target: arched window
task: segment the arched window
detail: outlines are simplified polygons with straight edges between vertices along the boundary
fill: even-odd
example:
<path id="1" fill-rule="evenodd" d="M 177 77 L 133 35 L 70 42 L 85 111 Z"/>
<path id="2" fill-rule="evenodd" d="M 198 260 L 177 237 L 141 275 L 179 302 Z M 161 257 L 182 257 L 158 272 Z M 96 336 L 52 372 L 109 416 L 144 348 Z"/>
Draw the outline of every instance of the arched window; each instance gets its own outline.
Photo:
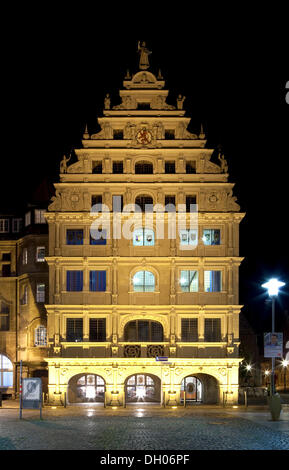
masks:
<path id="1" fill-rule="evenodd" d="M 142 212 L 146 212 L 145 211 L 149 212 L 153 212 L 153 198 L 149 196 L 145 195 L 141 195 L 136 198 L 135 203 L 137 205 L 140 207 Z"/>
<path id="2" fill-rule="evenodd" d="M 124 332 L 124 342 L 163 342 L 164 338 L 163 327 L 161 323 L 147 320 L 138 320 L 127 323 L 125 327 Z"/>
<path id="3" fill-rule="evenodd" d="M 2 354 L 0 354 L 0 388 L 13 387 L 13 366 L 12 362 L 8 359 L 8 357 Z"/>
<path id="4" fill-rule="evenodd" d="M 148 271 L 139 271 L 134 275 L 133 280 L 133 284 L 134 292 L 154 292 L 155 290 L 155 277 L 153 273 Z"/>
<path id="5" fill-rule="evenodd" d="M 35 329 L 34 334 L 34 342 L 36 347 L 46 347 L 47 345 L 47 330 L 44 326 L 40 325 Z"/>
<path id="6" fill-rule="evenodd" d="M 133 234 L 133 245 L 136 246 L 154 246 L 155 242 L 154 230 L 141 228 L 140 229 L 136 229 Z"/>
<path id="7" fill-rule="evenodd" d="M 138 162 L 135 166 L 135 174 L 153 174 L 153 164 L 152 164 L 148 162 L 142 161 L 143 162 Z"/>

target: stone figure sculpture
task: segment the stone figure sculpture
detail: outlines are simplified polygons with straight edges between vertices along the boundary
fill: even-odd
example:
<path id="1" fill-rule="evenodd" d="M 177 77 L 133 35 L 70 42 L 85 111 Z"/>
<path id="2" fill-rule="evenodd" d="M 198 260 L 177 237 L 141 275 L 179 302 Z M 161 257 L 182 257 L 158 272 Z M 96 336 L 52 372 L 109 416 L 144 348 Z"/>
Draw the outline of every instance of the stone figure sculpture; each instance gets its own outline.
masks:
<path id="1" fill-rule="evenodd" d="M 146 43 L 144 42 L 140 43 L 140 40 L 138 43 L 138 53 L 140 54 L 140 58 L 139 67 L 141 70 L 146 70 L 150 67 L 149 60 L 149 56 L 152 52 L 147 49 L 146 47 Z"/>
<path id="2" fill-rule="evenodd" d="M 104 101 L 105 110 L 110 110 L 111 105 L 111 101 L 110 96 L 111 95 L 107 94 Z"/>
<path id="3" fill-rule="evenodd" d="M 71 159 L 72 155 L 70 153 L 70 157 L 68 158 L 66 158 L 65 154 L 63 158 L 63 159 L 60 164 L 60 173 L 62 174 L 67 173 L 67 164 Z"/>
<path id="4" fill-rule="evenodd" d="M 177 99 L 177 106 L 178 110 L 183 110 L 184 101 L 186 100 L 186 97 L 184 97 L 180 94 Z"/>
<path id="5" fill-rule="evenodd" d="M 221 170 L 223 173 L 227 173 L 228 171 L 228 165 L 223 153 L 221 147 L 219 147 L 219 153 L 218 158 L 221 164 Z"/>

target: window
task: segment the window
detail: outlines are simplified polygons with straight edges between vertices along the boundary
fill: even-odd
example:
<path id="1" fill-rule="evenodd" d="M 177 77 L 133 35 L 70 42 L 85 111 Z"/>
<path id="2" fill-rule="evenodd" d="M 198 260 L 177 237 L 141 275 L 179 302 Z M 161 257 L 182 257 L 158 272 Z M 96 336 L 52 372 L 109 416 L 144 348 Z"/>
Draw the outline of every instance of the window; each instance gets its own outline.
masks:
<path id="1" fill-rule="evenodd" d="M 90 326 L 89 333 L 89 341 L 92 342 L 105 342 L 106 340 L 106 319 L 90 319 L 89 326 Z"/>
<path id="2" fill-rule="evenodd" d="M 107 231 L 102 229 L 103 228 L 99 228 L 97 234 L 97 230 L 91 230 L 90 235 L 90 245 L 106 245 L 107 243 Z"/>
<path id="3" fill-rule="evenodd" d="M 197 342 L 198 340 L 198 319 L 194 318 L 190 319 L 182 319 L 181 328 L 181 341 L 186 342 Z"/>
<path id="4" fill-rule="evenodd" d="M 176 206 L 175 208 L 176 200 L 175 196 L 168 195 L 170 196 L 165 196 L 165 212 L 176 212 Z"/>
<path id="5" fill-rule="evenodd" d="M 102 162 L 100 161 L 95 161 L 94 163 L 93 161 L 92 168 L 92 173 L 95 174 L 102 174 Z"/>
<path id="6" fill-rule="evenodd" d="M 8 266 L 8 264 L 4 264 L 3 266 L 2 264 L 2 277 L 10 277 L 11 273 L 11 267 L 10 263 Z"/>
<path id="7" fill-rule="evenodd" d="M 203 237 L 202 239 L 204 243 L 204 245 L 209 246 L 216 245 L 220 245 L 220 230 L 216 230 L 211 229 L 207 230 L 204 230 L 203 233 Z"/>
<path id="8" fill-rule="evenodd" d="M 153 174 L 153 164 L 148 162 L 140 162 L 135 165 L 135 174 Z"/>
<path id="9" fill-rule="evenodd" d="M 35 224 L 45 224 L 46 222 L 46 218 L 45 220 L 44 214 L 47 212 L 44 210 L 35 209 Z"/>
<path id="10" fill-rule="evenodd" d="M 123 162 L 119 162 L 121 161 L 117 162 L 113 162 L 113 174 L 123 174 L 124 170 L 123 166 Z"/>
<path id="11" fill-rule="evenodd" d="M 198 231 L 197 229 L 193 229 L 189 230 L 190 229 L 185 229 L 180 231 L 180 242 L 181 246 L 190 246 L 188 245 L 196 246 L 198 243 Z"/>
<path id="12" fill-rule="evenodd" d="M 220 342 L 221 340 L 221 319 L 205 319 L 205 342 Z"/>
<path id="13" fill-rule="evenodd" d="M 221 292 L 222 288 L 222 272 L 220 271 L 205 271 L 204 274 L 204 286 L 205 292 Z"/>
<path id="14" fill-rule="evenodd" d="M 195 174 L 196 172 L 196 162 L 194 161 L 190 161 L 186 163 L 186 173 L 189 174 Z"/>
<path id="15" fill-rule="evenodd" d="M 133 245 L 136 246 L 154 246 L 155 243 L 154 232 L 153 230 L 141 228 L 134 231 L 133 236 Z"/>
<path id="16" fill-rule="evenodd" d="M 83 238 L 84 238 L 83 234 L 83 230 L 70 230 L 70 229 L 66 231 L 66 241 L 67 245 L 83 245 Z"/>
<path id="17" fill-rule="evenodd" d="M 21 300 L 21 304 L 23 305 L 27 305 L 28 303 L 28 286 L 24 286 L 23 291 L 23 295 Z"/>
<path id="18" fill-rule="evenodd" d="M 66 330 L 66 341 L 69 342 L 82 342 L 83 340 L 83 319 L 67 319 Z"/>
<path id="19" fill-rule="evenodd" d="M 195 206 L 196 204 L 196 196 L 186 196 L 186 212 L 189 212 L 194 211 L 195 207 L 192 207 L 191 209 L 191 205 Z"/>
<path id="20" fill-rule="evenodd" d="M 83 271 L 67 271 L 67 292 L 79 292 L 83 290 Z"/>
<path id="21" fill-rule="evenodd" d="M 140 271 L 135 274 L 133 278 L 133 282 L 134 292 L 154 292 L 155 290 L 155 278 L 154 274 L 148 271 Z"/>
<path id="22" fill-rule="evenodd" d="M 3 253 L 2 256 L 2 261 L 7 262 L 7 261 L 11 261 L 11 253 Z"/>
<path id="23" fill-rule="evenodd" d="M 106 290 L 106 271 L 90 271 L 90 291 L 93 292 L 105 292 Z"/>
<path id="24" fill-rule="evenodd" d="M 153 212 L 153 199 L 149 196 L 145 196 L 145 195 L 143 196 L 138 196 L 136 199 L 135 204 L 140 207 L 142 212 L 146 212 L 145 211 L 149 212 Z"/>
<path id="25" fill-rule="evenodd" d="M 95 195 L 93 197 L 92 195 L 91 203 L 93 209 L 93 206 L 98 205 L 102 205 L 102 195 Z"/>
<path id="26" fill-rule="evenodd" d="M 114 130 L 113 133 L 113 138 L 116 140 L 123 140 L 124 135 L 123 134 L 123 130 Z"/>
<path id="27" fill-rule="evenodd" d="M 176 167 L 175 162 L 171 161 L 167 161 L 166 163 L 165 161 L 165 173 L 168 174 L 175 174 L 176 170 L 175 165 Z"/>
<path id="28" fill-rule="evenodd" d="M 13 233 L 17 233 L 21 231 L 22 227 L 22 219 L 18 218 L 19 219 L 13 219 L 12 224 L 12 231 Z"/>
<path id="29" fill-rule="evenodd" d="M 4 354 L 0 354 L 0 387 L 4 388 L 9 387 L 13 387 L 13 366 L 12 362 L 7 358 L 9 357 L 2 355 Z"/>
<path id="30" fill-rule="evenodd" d="M 165 139 L 167 140 L 171 140 L 175 139 L 175 131 L 173 130 L 166 130 L 165 133 Z"/>
<path id="31" fill-rule="evenodd" d="M 31 212 L 27 212 L 25 215 L 25 227 L 29 226 L 30 224 L 31 226 Z"/>
<path id="32" fill-rule="evenodd" d="M 181 271 L 181 275 L 180 284 L 182 292 L 198 292 L 198 271 Z"/>
<path id="33" fill-rule="evenodd" d="M 22 260 L 23 264 L 24 265 L 28 264 L 28 250 L 27 248 L 23 248 L 22 256 Z"/>
<path id="34" fill-rule="evenodd" d="M 150 110 L 151 108 L 150 103 L 138 103 L 137 105 L 137 109 L 140 110 Z"/>
<path id="35" fill-rule="evenodd" d="M 45 247 L 37 247 L 36 256 L 36 261 L 39 262 L 45 262 Z"/>
<path id="36" fill-rule="evenodd" d="M 39 303 L 45 303 L 45 284 L 39 283 L 37 284 L 36 293 L 36 302 Z"/>
<path id="37" fill-rule="evenodd" d="M 9 316 L 10 310 L 9 305 L 4 302 L 1 302 L 0 307 L 0 331 L 9 331 Z"/>
<path id="38" fill-rule="evenodd" d="M 0 233 L 8 233 L 9 231 L 9 219 L 0 219 Z"/>
<path id="39" fill-rule="evenodd" d="M 47 345 L 47 330 L 44 326 L 40 325 L 34 331 L 34 343 L 36 347 L 46 347 Z"/>
<path id="40" fill-rule="evenodd" d="M 138 320 L 127 323 L 125 327 L 124 332 L 124 342 L 164 342 L 163 328 L 161 324 L 157 322 L 145 320 Z"/>
<path id="41" fill-rule="evenodd" d="M 123 196 L 121 195 L 113 195 L 113 211 L 116 212 L 122 212 L 123 210 Z"/>

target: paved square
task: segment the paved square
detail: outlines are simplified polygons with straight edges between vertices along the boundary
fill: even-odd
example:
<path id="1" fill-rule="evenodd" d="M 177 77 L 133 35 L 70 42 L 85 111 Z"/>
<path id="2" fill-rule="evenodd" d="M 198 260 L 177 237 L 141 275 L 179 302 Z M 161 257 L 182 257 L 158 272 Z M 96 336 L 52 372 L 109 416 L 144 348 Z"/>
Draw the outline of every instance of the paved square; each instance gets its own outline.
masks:
<path id="1" fill-rule="evenodd" d="M 202 407 L 170 409 L 165 410 L 159 407 L 131 406 L 125 409 L 121 408 L 116 410 L 94 407 L 44 408 L 43 415 L 43 420 L 39 420 L 39 411 L 23 410 L 23 420 L 19 420 L 19 413 L 17 408 L 10 408 L 6 405 L 0 411 L 0 450 L 152 450 L 289 450 L 289 411 L 282 412 L 281 420 L 277 422 L 271 422 L 268 410 L 254 411 Z"/>

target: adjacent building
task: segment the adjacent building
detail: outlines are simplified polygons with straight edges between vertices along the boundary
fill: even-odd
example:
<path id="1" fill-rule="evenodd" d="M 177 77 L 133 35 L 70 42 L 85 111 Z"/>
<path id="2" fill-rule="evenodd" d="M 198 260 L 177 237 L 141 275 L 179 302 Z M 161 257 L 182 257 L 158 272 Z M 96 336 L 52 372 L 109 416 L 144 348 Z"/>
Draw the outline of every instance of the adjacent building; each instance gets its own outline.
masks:
<path id="1" fill-rule="evenodd" d="M 47 316 L 45 306 L 48 296 L 48 266 L 44 257 L 48 254 L 48 240 L 47 225 L 44 215 L 45 209 L 41 206 L 30 205 L 24 213 L 0 213 L 0 391 L 3 396 L 16 397 L 19 390 L 19 367 L 21 359 L 23 366 L 23 376 L 43 377 L 43 392 L 47 394 L 47 364 L 45 360 L 47 345 Z"/>

